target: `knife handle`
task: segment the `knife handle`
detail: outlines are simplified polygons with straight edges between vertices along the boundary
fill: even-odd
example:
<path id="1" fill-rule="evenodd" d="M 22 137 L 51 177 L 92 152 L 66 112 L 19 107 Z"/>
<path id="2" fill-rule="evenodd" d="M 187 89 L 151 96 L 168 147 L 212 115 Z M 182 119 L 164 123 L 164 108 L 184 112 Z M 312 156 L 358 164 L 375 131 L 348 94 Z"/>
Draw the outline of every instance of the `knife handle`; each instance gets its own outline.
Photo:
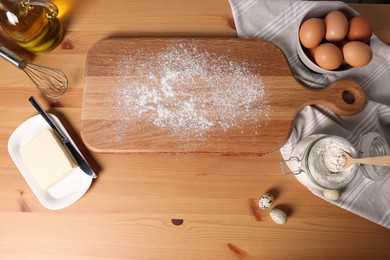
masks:
<path id="1" fill-rule="evenodd" d="M 69 141 L 69 140 L 66 136 L 57 126 L 46 112 L 40 105 L 36 99 L 35 100 L 34 96 L 31 96 L 29 99 L 30 102 L 36 109 L 50 126 L 53 129 L 58 133 L 60 137 L 65 143 Z"/>

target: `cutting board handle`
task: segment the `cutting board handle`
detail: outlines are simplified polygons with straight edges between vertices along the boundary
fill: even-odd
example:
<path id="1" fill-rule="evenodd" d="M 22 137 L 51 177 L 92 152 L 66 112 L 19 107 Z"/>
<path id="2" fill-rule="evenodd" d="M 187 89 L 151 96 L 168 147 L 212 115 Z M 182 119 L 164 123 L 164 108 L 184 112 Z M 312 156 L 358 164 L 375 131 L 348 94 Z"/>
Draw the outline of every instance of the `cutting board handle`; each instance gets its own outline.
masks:
<path id="1" fill-rule="evenodd" d="M 337 81 L 325 88 L 321 89 L 310 89 L 310 100 L 304 105 L 309 105 L 318 104 L 323 105 L 329 108 L 339 115 L 344 116 L 350 116 L 358 113 L 363 110 L 366 104 L 366 94 L 364 89 L 356 82 L 352 80 L 346 79 L 341 80 Z"/>

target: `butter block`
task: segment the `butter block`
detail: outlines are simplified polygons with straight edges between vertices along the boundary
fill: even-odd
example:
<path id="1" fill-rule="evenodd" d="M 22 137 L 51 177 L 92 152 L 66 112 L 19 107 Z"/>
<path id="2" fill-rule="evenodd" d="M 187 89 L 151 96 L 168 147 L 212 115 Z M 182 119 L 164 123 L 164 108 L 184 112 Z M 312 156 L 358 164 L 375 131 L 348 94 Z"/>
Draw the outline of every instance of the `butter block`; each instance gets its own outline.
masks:
<path id="1" fill-rule="evenodd" d="M 50 187 L 63 179 L 77 166 L 56 133 L 54 133 L 52 129 L 45 129 L 27 143 L 20 148 L 19 152 L 24 162 L 27 166 L 33 177 L 42 189 L 46 190 Z"/>

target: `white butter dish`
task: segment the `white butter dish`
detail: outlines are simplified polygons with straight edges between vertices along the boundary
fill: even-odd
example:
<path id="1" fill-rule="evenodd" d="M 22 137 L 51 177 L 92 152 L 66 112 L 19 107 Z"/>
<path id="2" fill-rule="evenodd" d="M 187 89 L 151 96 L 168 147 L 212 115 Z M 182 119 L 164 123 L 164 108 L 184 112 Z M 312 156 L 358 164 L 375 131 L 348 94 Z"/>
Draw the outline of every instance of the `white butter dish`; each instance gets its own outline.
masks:
<path id="1" fill-rule="evenodd" d="M 92 182 L 92 178 L 83 172 L 80 167 L 76 167 L 62 180 L 47 189 L 43 189 L 38 183 L 24 162 L 20 154 L 19 149 L 31 140 L 45 129 L 50 129 L 50 127 L 41 115 L 37 115 L 22 123 L 11 135 L 8 144 L 8 151 L 15 164 L 26 181 L 42 205 L 47 208 L 53 210 L 61 209 L 71 205 L 83 196 L 89 188 Z M 52 114 L 48 114 L 57 124 L 73 144 L 75 144 L 57 117 Z"/>

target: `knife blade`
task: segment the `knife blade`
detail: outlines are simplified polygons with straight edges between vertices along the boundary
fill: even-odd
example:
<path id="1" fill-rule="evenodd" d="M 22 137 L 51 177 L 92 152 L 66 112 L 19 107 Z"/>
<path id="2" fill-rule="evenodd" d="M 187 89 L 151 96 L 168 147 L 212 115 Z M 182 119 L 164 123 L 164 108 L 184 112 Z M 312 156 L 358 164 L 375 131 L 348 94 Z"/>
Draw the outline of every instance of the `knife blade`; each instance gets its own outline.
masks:
<path id="1" fill-rule="evenodd" d="M 69 139 L 62 131 L 57 125 L 56 123 L 47 113 L 40 105 L 36 99 L 32 95 L 29 99 L 30 102 L 35 108 L 38 112 L 45 120 L 49 125 L 59 136 L 64 145 L 65 145 L 76 161 L 79 165 L 80 169 L 88 175 L 95 179 L 97 176 L 92 169 L 88 163 L 82 155 L 76 148 Z"/>

